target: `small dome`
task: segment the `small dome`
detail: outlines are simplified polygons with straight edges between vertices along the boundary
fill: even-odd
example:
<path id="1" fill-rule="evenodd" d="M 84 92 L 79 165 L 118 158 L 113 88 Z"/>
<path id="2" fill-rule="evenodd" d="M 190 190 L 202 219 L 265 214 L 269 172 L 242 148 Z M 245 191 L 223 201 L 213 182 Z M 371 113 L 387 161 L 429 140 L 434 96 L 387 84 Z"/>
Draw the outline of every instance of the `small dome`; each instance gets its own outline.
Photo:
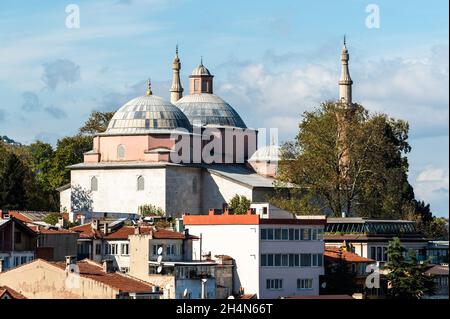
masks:
<path id="1" fill-rule="evenodd" d="M 211 76 L 210 71 L 202 64 L 201 64 L 193 70 L 191 75 L 194 76 Z"/>
<path id="2" fill-rule="evenodd" d="M 175 103 L 183 112 L 187 117 L 191 124 L 198 124 L 202 126 L 226 126 L 242 128 L 246 128 L 246 125 L 237 112 L 226 102 L 216 95 L 207 93 L 202 93 L 200 94 L 194 94 L 185 96 Z"/>
<path id="3" fill-rule="evenodd" d="M 252 155 L 248 161 L 249 162 L 277 162 L 280 160 L 281 154 L 280 146 L 276 145 L 268 145 L 270 146 L 265 146 L 260 148 Z"/>
<path id="4" fill-rule="evenodd" d="M 135 98 L 131 100 L 124 105 L 116 112 L 111 120 L 105 133 L 107 134 L 148 133 L 160 133 L 181 128 L 191 130 L 191 126 L 188 119 L 179 108 L 160 97 L 152 95 L 148 95 Z"/>

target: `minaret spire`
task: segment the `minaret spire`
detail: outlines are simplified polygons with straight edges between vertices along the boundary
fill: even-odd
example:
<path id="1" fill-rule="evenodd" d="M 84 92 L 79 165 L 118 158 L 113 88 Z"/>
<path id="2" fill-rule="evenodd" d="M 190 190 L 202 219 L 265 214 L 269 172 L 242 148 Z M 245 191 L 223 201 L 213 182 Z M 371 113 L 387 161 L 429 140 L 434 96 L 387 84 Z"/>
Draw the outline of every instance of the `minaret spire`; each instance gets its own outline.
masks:
<path id="1" fill-rule="evenodd" d="M 172 64 L 173 76 L 171 90 L 170 88 L 171 96 L 171 103 L 175 103 L 180 99 L 182 98 L 183 94 L 183 89 L 181 83 L 180 77 L 181 63 L 178 55 L 179 51 L 178 44 L 176 46 L 176 54 Z"/>
<path id="2" fill-rule="evenodd" d="M 349 54 L 346 45 L 346 37 L 344 34 L 343 50 L 342 48 L 341 57 L 342 69 L 341 76 L 339 82 L 339 100 L 344 103 L 348 106 L 352 106 L 352 86 L 353 82 L 350 76 L 348 64 L 349 60 Z"/>
<path id="3" fill-rule="evenodd" d="M 151 96 L 152 95 L 151 84 L 151 80 L 149 77 L 147 85 L 147 90 L 146 94 L 147 96 Z"/>

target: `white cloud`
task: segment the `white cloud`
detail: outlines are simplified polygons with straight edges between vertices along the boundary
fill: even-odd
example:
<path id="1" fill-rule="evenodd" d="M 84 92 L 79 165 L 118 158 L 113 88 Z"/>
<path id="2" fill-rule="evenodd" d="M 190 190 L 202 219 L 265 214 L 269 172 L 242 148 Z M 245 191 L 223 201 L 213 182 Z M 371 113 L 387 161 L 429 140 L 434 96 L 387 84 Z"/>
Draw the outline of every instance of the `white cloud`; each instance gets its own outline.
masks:
<path id="1" fill-rule="evenodd" d="M 441 168 L 435 167 L 429 167 L 424 170 L 420 172 L 414 182 L 414 187 L 417 197 L 428 202 L 431 202 L 443 199 L 445 197 L 448 202 L 449 192 L 449 173 L 448 169 Z"/>

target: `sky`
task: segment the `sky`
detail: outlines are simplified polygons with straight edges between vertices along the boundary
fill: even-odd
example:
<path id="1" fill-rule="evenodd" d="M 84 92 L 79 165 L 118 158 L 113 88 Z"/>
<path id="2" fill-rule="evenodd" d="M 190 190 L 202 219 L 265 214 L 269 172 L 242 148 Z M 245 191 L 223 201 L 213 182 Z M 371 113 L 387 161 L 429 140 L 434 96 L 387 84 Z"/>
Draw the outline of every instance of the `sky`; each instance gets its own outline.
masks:
<path id="1" fill-rule="evenodd" d="M 188 75 L 199 63 L 202 55 L 204 63 L 214 75 L 214 91 L 237 110 L 247 125 L 254 128 L 278 128 L 280 142 L 295 138 L 302 112 L 315 109 L 322 101 L 337 98 L 340 69 L 340 53 L 345 33 L 350 54 L 350 71 L 353 81 L 353 99 L 373 112 L 382 112 L 409 122 L 412 151 L 408 156 L 410 165 L 409 177 L 418 198 L 430 203 L 433 212 L 439 216 L 449 216 L 449 36 L 448 1 L 330 0 L 315 1 L 285 0 L 270 1 L 208 0 L 99 0 L 93 1 L 1 0 L 0 8 L 0 133 L 25 144 L 40 140 L 55 144 L 58 138 L 75 133 L 93 110 L 114 111 L 132 98 L 145 93 L 147 79 L 151 77 L 154 94 L 170 99 L 171 65 L 177 43 L 180 49 L 182 82 L 186 92 Z M 74 17 L 73 4 L 79 9 L 79 25 Z"/>

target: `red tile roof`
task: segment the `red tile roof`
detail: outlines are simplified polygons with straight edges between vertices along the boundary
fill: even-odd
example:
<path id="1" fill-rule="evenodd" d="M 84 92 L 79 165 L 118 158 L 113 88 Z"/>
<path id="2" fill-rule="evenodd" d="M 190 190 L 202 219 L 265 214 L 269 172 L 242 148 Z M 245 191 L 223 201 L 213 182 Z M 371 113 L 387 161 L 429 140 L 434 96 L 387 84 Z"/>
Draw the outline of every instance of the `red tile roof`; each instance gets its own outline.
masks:
<path id="1" fill-rule="evenodd" d="M 11 288 L 7 286 L 0 286 L 0 299 L 4 298 L 5 294 L 6 295 L 13 299 L 27 299 L 27 298 L 18 292 Z"/>
<path id="2" fill-rule="evenodd" d="M 93 229 L 90 223 L 70 228 L 70 230 L 76 232 L 80 234 L 80 238 L 91 238 L 89 239 L 98 238 L 102 238 L 103 236 L 102 232 L 98 230 Z"/>
<path id="3" fill-rule="evenodd" d="M 324 258 L 325 258 L 331 261 L 336 261 L 342 258 L 347 262 L 356 263 L 371 263 L 376 262 L 373 260 L 368 258 L 362 257 L 352 252 L 344 251 L 346 250 L 341 250 L 342 254 L 340 258 L 339 254 L 340 248 L 330 247 L 326 247 L 324 253 Z"/>
<path id="4" fill-rule="evenodd" d="M 48 229 L 42 226 L 30 224 L 27 225 L 27 226 L 37 233 L 40 234 L 76 234 L 76 232 L 69 230 L 61 228 L 59 229 L 54 229 L 52 228 Z"/>
<path id="5" fill-rule="evenodd" d="M 102 238 L 110 240 L 124 240 L 128 239 L 128 236 L 135 234 L 135 226 L 123 226 L 119 228 L 114 230 L 110 233 L 106 235 L 100 230 L 93 230 L 90 223 L 83 225 L 74 227 L 69 230 L 80 233 L 80 238 Z M 158 239 L 184 239 L 186 234 L 182 233 L 164 229 L 156 229 L 151 226 L 140 226 L 140 234 L 153 234 L 153 238 Z M 190 235 L 190 239 L 195 239 L 198 237 Z"/>
<path id="6" fill-rule="evenodd" d="M 102 283 L 108 286 L 119 290 L 124 292 L 137 293 L 151 293 L 153 285 L 127 276 L 119 273 L 107 273 L 103 271 L 102 265 L 89 260 L 83 260 L 76 263 L 78 267 L 80 272 L 80 276 L 94 280 Z M 59 263 L 51 263 L 61 269 L 65 269 L 65 263 L 57 262 Z"/>

